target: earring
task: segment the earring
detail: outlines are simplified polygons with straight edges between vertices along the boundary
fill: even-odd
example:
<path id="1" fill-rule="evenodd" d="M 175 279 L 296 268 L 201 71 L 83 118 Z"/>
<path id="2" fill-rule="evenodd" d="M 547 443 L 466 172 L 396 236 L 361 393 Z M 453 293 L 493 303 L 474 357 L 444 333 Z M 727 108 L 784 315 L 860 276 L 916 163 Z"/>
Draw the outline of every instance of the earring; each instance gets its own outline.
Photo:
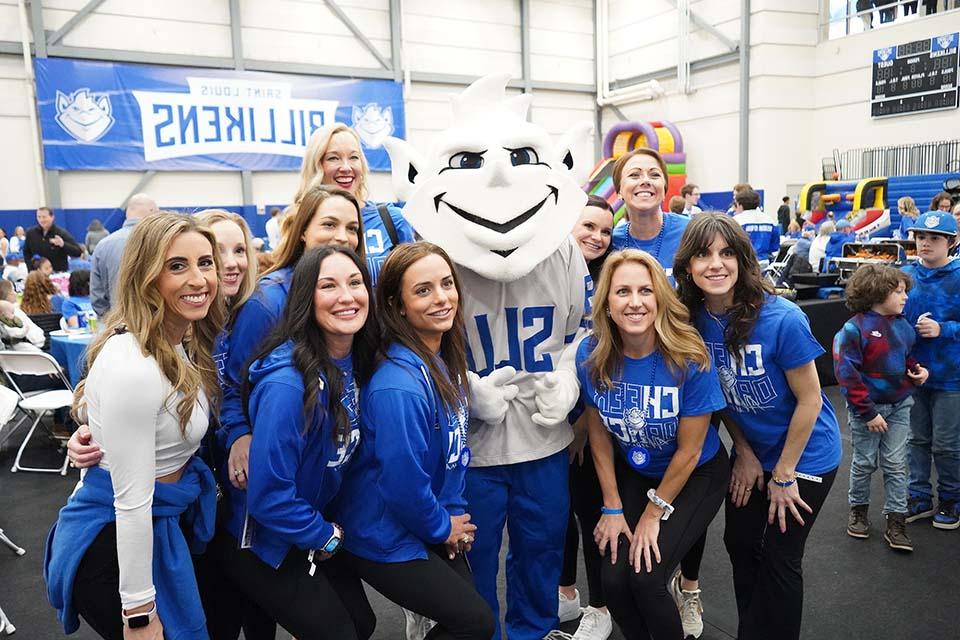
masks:
<path id="1" fill-rule="evenodd" d="M 611 313 L 609 308 L 607 308 L 606 310 L 606 314 L 609 318 L 611 315 Z"/>

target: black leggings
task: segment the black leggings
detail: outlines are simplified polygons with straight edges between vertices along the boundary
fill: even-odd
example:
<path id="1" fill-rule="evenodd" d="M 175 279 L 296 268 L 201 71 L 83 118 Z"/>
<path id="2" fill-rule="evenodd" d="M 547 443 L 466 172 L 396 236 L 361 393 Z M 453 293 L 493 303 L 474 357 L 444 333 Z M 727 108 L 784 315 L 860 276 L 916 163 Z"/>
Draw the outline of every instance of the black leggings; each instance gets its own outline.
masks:
<path id="1" fill-rule="evenodd" d="M 578 556 L 582 537 L 582 547 L 589 591 L 589 605 L 600 609 L 605 606 L 602 588 L 600 553 L 594 537 L 594 530 L 599 520 L 602 503 L 602 494 L 589 445 L 585 445 L 583 453 L 583 464 L 576 459 L 571 462 L 569 472 L 569 488 L 571 501 L 560 585 L 565 586 L 575 585 L 577 578 Z M 579 519 L 580 531 L 576 528 Z"/>
<path id="2" fill-rule="evenodd" d="M 739 617 L 739 640 L 776 638 L 780 640 L 796 640 L 800 635 L 803 601 L 803 585 L 802 562 L 806 540 L 835 479 L 837 469 L 821 475 L 822 484 L 806 480 L 797 480 L 801 499 L 814 510 L 812 514 L 800 509 L 805 524 L 801 526 L 788 512 L 786 533 L 781 533 L 778 524 L 767 525 L 769 502 L 765 492 L 752 491 L 748 503 L 740 508 L 734 507 L 728 496 L 725 509 L 726 523 L 724 541 L 732 563 L 734 585 Z M 765 482 L 769 482 L 771 474 L 765 473 Z"/>
<path id="3" fill-rule="evenodd" d="M 618 541 L 617 563 L 602 562 L 603 587 L 609 609 L 627 640 L 676 640 L 684 636 L 677 607 L 667 590 L 667 581 L 682 557 L 701 536 L 720 509 L 726 491 L 730 471 L 727 453 L 722 445 L 714 458 L 694 470 L 680 493 L 673 502 L 675 510 L 668 520 L 661 522 L 658 544 L 662 559 L 649 574 L 645 569 L 636 574 L 629 561 L 629 543 L 623 535 Z M 615 455 L 618 487 L 627 524 L 634 529 L 648 502 L 646 495 L 648 489 L 657 487 L 661 480 L 643 476 L 628 466 L 619 453 Z"/>
<path id="4" fill-rule="evenodd" d="M 115 523 L 111 522 L 105 525 L 88 548 L 81 561 L 75 577 L 72 596 L 76 611 L 98 635 L 108 640 L 122 640 L 123 634 L 119 588 L 119 569 Z M 214 601 L 219 590 L 227 585 L 206 569 L 208 558 L 206 554 L 192 557 L 204 612 L 209 621 L 211 614 L 210 606 Z M 224 636 L 216 636 L 211 633 L 211 640 L 221 640 Z M 237 634 L 227 640 L 236 640 L 239 628 Z M 254 640 L 257 636 L 246 636 Z"/>
<path id="5" fill-rule="evenodd" d="M 220 530 L 212 543 L 211 552 L 225 578 L 247 598 L 256 603 L 273 620 L 299 640 L 367 640 L 374 631 L 376 620 L 359 579 L 339 554 L 328 560 L 316 563 L 314 575 L 310 575 L 306 551 L 292 547 L 279 568 L 275 569 L 264 562 L 251 551 L 239 549 L 235 538 Z M 220 626 L 223 622 L 210 622 L 209 626 Z M 231 617 L 240 618 L 235 608 Z"/>
<path id="6" fill-rule="evenodd" d="M 490 640 L 495 630 L 494 617 L 489 607 L 475 589 L 472 574 L 465 554 L 459 554 L 451 562 L 443 545 L 427 547 L 427 558 L 396 563 L 376 562 L 343 551 L 345 560 L 354 568 L 361 578 L 385 597 L 399 606 L 438 622 L 426 636 L 424 640 Z"/>

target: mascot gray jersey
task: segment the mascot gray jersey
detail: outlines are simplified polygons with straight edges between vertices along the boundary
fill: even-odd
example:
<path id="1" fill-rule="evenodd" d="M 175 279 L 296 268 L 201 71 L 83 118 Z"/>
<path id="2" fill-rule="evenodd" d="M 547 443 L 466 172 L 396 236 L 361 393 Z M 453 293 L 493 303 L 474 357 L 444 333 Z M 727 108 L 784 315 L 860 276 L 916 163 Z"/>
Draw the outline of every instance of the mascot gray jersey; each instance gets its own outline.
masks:
<path id="1" fill-rule="evenodd" d="M 453 100 L 454 125 L 442 132 L 430 155 L 422 156 L 407 142 L 389 138 L 385 144 L 392 158 L 394 187 L 399 197 L 408 201 L 402 213 L 423 239 L 442 246 L 458 265 L 463 284 L 461 299 L 469 342 L 474 393 L 470 438 L 473 466 L 503 465 L 539 459 L 565 448 L 573 438 L 565 418 L 578 397 L 572 350 L 583 317 L 588 274 L 582 255 L 569 236 L 587 200 L 574 178 L 576 150 L 591 128 L 589 122 L 575 126 L 555 146 L 543 128 L 526 121 L 530 95 L 505 98 L 506 74 L 481 78 Z M 503 395 L 508 407 L 489 423 L 478 419 L 477 392 L 495 388 L 513 389 Z M 490 374 L 499 369 L 515 370 L 516 375 L 491 380 Z"/>

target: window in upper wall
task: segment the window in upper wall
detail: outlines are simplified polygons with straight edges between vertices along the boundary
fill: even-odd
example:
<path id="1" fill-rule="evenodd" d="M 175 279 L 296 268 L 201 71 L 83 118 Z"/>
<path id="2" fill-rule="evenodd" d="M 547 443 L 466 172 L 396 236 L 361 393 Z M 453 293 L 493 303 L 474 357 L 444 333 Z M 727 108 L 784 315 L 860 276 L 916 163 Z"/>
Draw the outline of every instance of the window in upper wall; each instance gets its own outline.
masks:
<path id="1" fill-rule="evenodd" d="M 871 29 L 882 28 L 892 24 L 899 24 L 916 19 L 922 16 L 937 14 L 960 9 L 960 0 L 829 0 L 829 14 L 825 27 L 826 37 L 830 40 L 864 32 Z"/>

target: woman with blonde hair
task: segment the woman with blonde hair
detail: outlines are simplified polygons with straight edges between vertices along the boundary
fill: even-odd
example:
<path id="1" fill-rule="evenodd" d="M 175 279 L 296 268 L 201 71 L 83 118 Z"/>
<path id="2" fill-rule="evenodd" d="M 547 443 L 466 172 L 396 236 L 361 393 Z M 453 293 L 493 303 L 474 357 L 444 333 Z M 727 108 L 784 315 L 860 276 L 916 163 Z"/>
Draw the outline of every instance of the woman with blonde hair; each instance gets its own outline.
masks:
<path id="1" fill-rule="evenodd" d="M 162 212 L 143 219 L 131 233 L 120 269 L 115 306 L 106 318 L 104 330 L 92 341 L 87 353 L 88 376 L 76 387 L 74 412 L 88 422 L 95 442 L 104 453 L 98 465 L 89 469 L 50 533 L 45 574 L 50 602 L 57 610 L 68 634 L 79 626 L 78 613 L 101 637 L 113 639 L 206 638 L 207 633 L 189 549 L 199 551 L 212 536 L 216 503 L 216 485 L 211 471 L 195 453 L 207 429 L 209 411 L 217 407 L 220 392 L 211 350 L 224 321 L 225 311 L 218 280 L 219 262 L 214 235 L 190 216 Z"/>
<path id="2" fill-rule="evenodd" d="M 710 363 L 710 356 L 655 257 L 640 250 L 627 250 L 608 256 L 597 284 L 592 315 L 594 333 L 579 345 L 576 361 L 586 412 L 590 444 L 603 496 L 602 514 L 594 534 L 601 553 L 605 556 L 609 547 L 610 561 L 602 564 L 603 589 L 609 609 L 627 639 L 674 639 L 684 637 L 678 609 L 667 589 L 667 581 L 685 553 L 701 538 L 721 505 L 729 477 L 729 461 L 709 416 L 725 405 L 717 376 Z"/>
<path id="3" fill-rule="evenodd" d="M 903 196 L 897 200 L 897 208 L 901 214 L 901 218 L 899 230 L 901 239 L 907 239 L 909 236 L 909 231 L 913 228 L 920 213 L 913 198 L 909 196 Z"/>
<path id="4" fill-rule="evenodd" d="M 308 143 L 301 170 L 299 187 L 293 201 L 297 205 L 312 185 L 321 184 L 346 190 L 353 194 L 360 204 L 366 234 L 364 238 L 367 259 L 373 283 L 376 284 L 378 273 L 389 252 L 398 244 L 415 240 L 414 233 L 398 208 L 392 205 L 367 201 L 369 194 L 369 166 L 362 150 L 361 140 L 355 131 L 343 123 L 335 123 L 315 130 Z"/>

